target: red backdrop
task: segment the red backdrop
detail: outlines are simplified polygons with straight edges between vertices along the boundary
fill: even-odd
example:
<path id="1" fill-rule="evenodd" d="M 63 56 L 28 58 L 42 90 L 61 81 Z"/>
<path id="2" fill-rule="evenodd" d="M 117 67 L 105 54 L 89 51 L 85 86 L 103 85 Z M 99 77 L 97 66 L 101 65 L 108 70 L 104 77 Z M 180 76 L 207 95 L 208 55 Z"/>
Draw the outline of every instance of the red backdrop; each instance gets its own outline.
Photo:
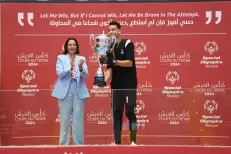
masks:
<path id="1" fill-rule="evenodd" d="M 230 30 L 231 24 L 229 20 L 231 16 L 231 7 L 228 2 L 216 2 L 212 3 L 173 3 L 91 4 L 1 4 L 1 11 L 2 24 L 1 29 L 1 41 L 2 47 L 1 58 L 1 113 L 1 127 L 2 145 L 49 144 L 58 144 L 59 130 L 59 124 L 57 103 L 55 99 L 51 97 L 51 90 L 57 78 L 55 71 L 56 57 L 61 53 L 62 45 L 68 37 L 76 37 L 80 45 L 80 55 L 87 57 L 90 76 L 86 81 L 92 97 L 86 102 L 85 111 L 85 144 L 107 144 L 112 142 L 112 129 L 110 107 L 110 88 L 98 89 L 92 85 L 95 73 L 98 66 L 90 45 L 89 38 L 90 34 L 97 34 L 107 31 L 107 23 L 112 20 L 120 21 L 122 25 L 122 37 L 131 39 L 135 45 L 136 58 L 139 86 L 137 103 L 139 126 L 138 144 L 197 144 L 230 145 L 230 100 L 229 89 L 231 84 L 230 79 L 229 67 L 231 63 L 229 50 Z M 128 142 L 126 117 L 124 123 L 124 143 Z"/>

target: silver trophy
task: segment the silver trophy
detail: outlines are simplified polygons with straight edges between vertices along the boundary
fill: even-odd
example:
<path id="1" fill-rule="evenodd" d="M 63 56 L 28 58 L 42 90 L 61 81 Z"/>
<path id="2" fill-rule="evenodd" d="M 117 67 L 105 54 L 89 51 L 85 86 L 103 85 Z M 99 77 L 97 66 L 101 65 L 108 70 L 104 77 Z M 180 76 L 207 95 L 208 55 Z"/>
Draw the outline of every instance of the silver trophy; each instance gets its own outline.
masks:
<path id="1" fill-rule="evenodd" d="M 103 33 L 99 35 L 96 36 L 96 38 L 94 34 L 91 34 L 90 37 L 90 44 L 93 50 L 93 53 L 96 57 L 99 60 L 100 57 L 104 57 L 106 59 L 107 52 L 109 52 L 110 53 L 114 47 L 114 46 L 116 42 L 116 38 L 115 36 L 109 37 L 108 36 L 104 34 L 104 30 Z M 102 66 L 107 63 L 106 62 L 105 60 L 105 63 L 101 64 L 100 61 L 99 62 L 99 67 L 96 72 L 94 83 L 94 85 L 96 85 L 102 87 L 106 86 L 105 80 L 104 73 Z"/>

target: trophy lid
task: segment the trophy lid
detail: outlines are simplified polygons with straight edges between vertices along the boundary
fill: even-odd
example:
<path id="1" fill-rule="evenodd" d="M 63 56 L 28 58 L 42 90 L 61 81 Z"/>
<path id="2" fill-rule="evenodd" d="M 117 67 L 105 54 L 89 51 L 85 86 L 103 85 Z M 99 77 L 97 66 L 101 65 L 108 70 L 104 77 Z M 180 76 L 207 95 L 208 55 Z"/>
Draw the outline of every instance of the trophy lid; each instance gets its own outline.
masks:
<path id="1" fill-rule="evenodd" d="M 108 37 L 108 36 L 104 34 L 104 30 L 103 33 L 97 36 L 96 38 L 103 39 L 109 38 Z"/>

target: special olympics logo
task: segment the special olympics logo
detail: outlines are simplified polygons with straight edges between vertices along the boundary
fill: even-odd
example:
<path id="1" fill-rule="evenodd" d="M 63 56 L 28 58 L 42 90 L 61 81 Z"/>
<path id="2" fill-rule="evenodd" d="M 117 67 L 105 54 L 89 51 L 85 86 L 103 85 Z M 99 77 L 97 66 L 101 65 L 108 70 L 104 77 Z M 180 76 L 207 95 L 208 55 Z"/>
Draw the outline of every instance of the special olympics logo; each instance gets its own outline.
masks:
<path id="1" fill-rule="evenodd" d="M 218 51 L 218 46 L 216 42 L 214 41 L 212 42 L 207 42 L 204 47 L 204 49 L 207 53 L 208 51 L 210 56 L 211 55 L 215 52 Z"/>
<path id="2" fill-rule="evenodd" d="M 35 79 L 35 74 L 33 70 L 24 70 L 24 72 L 22 74 L 22 79 L 26 80 L 28 84 L 29 83 L 30 83 L 31 80 Z"/>
<path id="3" fill-rule="evenodd" d="M 169 71 L 166 75 L 166 81 L 167 81 L 171 84 L 173 84 L 178 81 L 179 81 L 180 78 L 178 73 L 175 71 Z"/>
<path id="4" fill-rule="evenodd" d="M 140 111 L 144 110 L 145 106 L 144 102 L 141 100 L 137 100 L 136 102 L 137 104 L 135 109 L 135 113 L 140 113 Z"/>
<path id="5" fill-rule="evenodd" d="M 204 104 L 204 109 L 207 110 L 211 115 L 215 110 L 216 112 L 218 108 L 218 104 L 213 100 L 207 100 Z"/>
<path id="6" fill-rule="evenodd" d="M 144 52 L 146 51 L 146 44 L 145 46 L 144 42 L 136 42 L 135 45 L 135 52 L 139 55 L 140 55 Z"/>

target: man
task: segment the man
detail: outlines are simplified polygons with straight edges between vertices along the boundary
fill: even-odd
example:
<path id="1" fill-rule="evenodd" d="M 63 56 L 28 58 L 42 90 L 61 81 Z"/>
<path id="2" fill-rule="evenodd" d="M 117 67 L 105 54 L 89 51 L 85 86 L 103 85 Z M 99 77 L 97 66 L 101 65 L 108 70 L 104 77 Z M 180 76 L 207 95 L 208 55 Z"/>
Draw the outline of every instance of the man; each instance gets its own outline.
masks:
<path id="1" fill-rule="evenodd" d="M 114 136 L 114 140 L 115 144 L 121 144 L 121 136 L 124 105 L 126 110 L 126 116 L 129 121 L 129 125 L 131 144 L 136 144 L 137 121 L 135 112 L 136 104 L 136 100 L 137 78 L 136 67 L 134 53 L 134 45 L 131 41 L 127 39 L 123 39 L 120 37 L 121 31 L 121 24 L 115 21 L 109 22 L 108 36 L 115 36 L 117 41 L 111 53 L 107 53 L 106 63 L 107 65 L 107 69 L 104 74 L 105 74 L 105 82 L 111 80 L 112 96 L 112 106 L 113 118 Z M 103 63 L 105 62 L 105 58 L 100 58 L 100 62 Z"/>

